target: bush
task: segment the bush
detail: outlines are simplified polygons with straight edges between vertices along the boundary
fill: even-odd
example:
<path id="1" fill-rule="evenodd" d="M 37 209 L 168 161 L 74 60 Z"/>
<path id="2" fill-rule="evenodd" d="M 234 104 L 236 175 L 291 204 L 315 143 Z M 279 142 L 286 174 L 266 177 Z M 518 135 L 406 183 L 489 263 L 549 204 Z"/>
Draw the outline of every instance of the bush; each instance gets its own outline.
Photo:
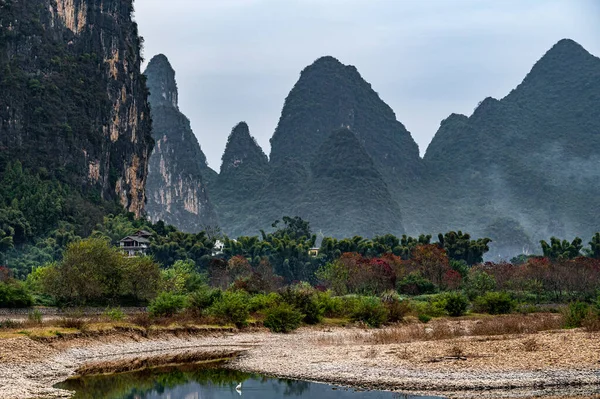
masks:
<path id="1" fill-rule="evenodd" d="M 186 297 L 182 295 L 175 294 L 170 292 L 161 292 L 150 304 L 148 308 L 149 314 L 156 317 L 159 316 L 172 316 L 177 313 L 183 310 L 186 306 Z"/>
<path id="2" fill-rule="evenodd" d="M 249 316 L 249 302 L 247 293 L 240 291 L 227 291 L 223 293 L 222 297 L 213 304 L 210 310 L 213 315 L 227 322 L 234 324 L 237 328 L 241 328 L 247 325 L 247 320 Z"/>
<path id="3" fill-rule="evenodd" d="M 495 277 L 483 271 L 471 269 L 467 279 L 465 290 L 469 299 L 472 300 L 477 297 L 483 295 L 487 292 L 492 291 L 496 288 L 496 282 Z"/>
<path id="4" fill-rule="evenodd" d="M 277 306 L 281 303 L 282 299 L 280 295 L 276 293 L 270 293 L 268 294 L 257 294 L 250 298 L 249 305 L 249 310 L 251 313 L 256 312 L 263 311 L 267 309 L 273 308 Z"/>
<path id="5" fill-rule="evenodd" d="M 419 314 L 417 319 L 423 323 L 428 323 L 431 319 L 431 317 L 425 314 Z"/>
<path id="6" fill-rule="evenodd" d="M 461 316 L 465 314 L 469 304 L 469 300 L 464 294 L 457 292 L 452 292 L 444 295 L 445 305 L 445 309 L 449 315 L 453 317 L 457 317 Z"/>
<path id="7" fill-rule="evenodd" d="M 344 299 L 341 297 L 333 296 L 330 290 L 326 292 L 321 292 L 317 293 L 317 301 L 319 308 L 323 309 L 323 314 L 325 317 L 336 318 L 343 317 L 347 314 L 347 310 Z"/>
<path id="8" fill-rule="evenodd" d="M 318 299 L 318 295 L 315 289 L 307 283 L 301 283 L 288 288 L 281 293 L 281 295 L 284 301 L 297 309 L 303 314 L 305 315 L 303 321 L 307 324 L 316 324 L 322 321 L 324 313 L 324 309 L 321 302 Z"/>
<path id="9" fill-rule="evenodd" d="M 493 315 L 500 314 L 507 314 L 512 312 L 515 307 L 515 303 L 508 293 L 500 292 L 489 292 L 481 296 L 477 297 L 474 302 L 475 308 L 478 312 L 488 313 Z"/>
<path id="10" fill-rule="evenodd" d="M 372 327 L 379 327 L 386 322 L 387 310 L 378 297 L 360 297 L 356 307 L 351 316 L 351 321 L 361 321 Z"/>
<path id="11" fill-rule="evenodd" d="M 403 279 L 397 283 L 397 287 L 399 292 L 404 294 L 411 295 L 417 295 L 430 294 L 435 292 L 436 288 L 434 284 L 429 280 L 424 277 L 418 272 L 414 272 L 409 274 Z"/>
<path id="12" fill-rule="evenodd" d="M 304 315 L 287 303 L 283 303 L 269 309 L 265 313 L 266 317 L 263 325 L 268 328 L 273 332 L 280 333 L 287 333 L 296 329 L 299 327 L 304 317 Z"/>
<path id="13" fill-rule="evenodd" d="M 402 300 L 398 294 L 394 291 L 387 291 L 382 294 L 381 299 L 383 303 L 387 310 L 387 321 L 393 323 L 402 321 L 406 315 L 408 315 L 411 311 L 411 306 L 409 300 Z"/>
<path id="14" fill-rule="evenodd" d="M 31 312 L 28 313 L 28 321 L 37 324 L 42 324 L 43 318 L 42 313 L 37 309 L 36 309 Z"/>
<path id="15" fill-rule="evenodd" d="M 60 327 L 65 328 L 82 330 L 83 331 L 87 329 L 87 320 L 81 317 L 62 317 L 56 324 Z"/>
<path id="16" fill-rule="evenodd" d="M 4 283 L 0 283 L 0 308 L 24 308 L 32 306 L 33 302 L 33 298 L 32 297 L 22 283 L 18 281 L 11 281 Z"/>
<path id="17" fill-rule="evenodd" d="M 104 313 L 105 316 L 110 320 L 114 322 L 121 321 L 124 319 L 125 315 L 123 311 L 122 311 L 120 307 L 116 307 L 118 308 L 107 308 Z"/>
<path id="18" fill-rule="evenodd" d="M 566 328 L 577 328 L 582 326 L 584 321 L 588 316 L 590 309 L 589 305 L 583 302 L 571 302 L 563 311 L 564 320 L 562 325 Z"/>
<path id="19" fill-rule="evenodd" d="M 201 313 L 205 310 L 209 308 L 217 301 L 221 298 L 223 294 L 221 290 L 217 288 L 212 288 L 206 285 L 203 285 L 193 292 L 189 297 L 188 305 L 190 309 L 196 312 Z"/>

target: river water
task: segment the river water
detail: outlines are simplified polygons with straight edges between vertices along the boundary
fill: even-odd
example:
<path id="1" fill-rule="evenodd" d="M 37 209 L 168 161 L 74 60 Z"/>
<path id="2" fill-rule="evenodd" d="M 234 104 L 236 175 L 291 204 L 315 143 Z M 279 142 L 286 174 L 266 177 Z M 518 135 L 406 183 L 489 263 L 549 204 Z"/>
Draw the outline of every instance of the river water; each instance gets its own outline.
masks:
<path id="1" fill-rule="evenodd" d="M 323 384 L 292 380 L 269 378 L 254 374 L 249 374 L 216 367 L 187 366 L 183 368 L 160 369 L 106 376 L 96 376 L 73 379 L 57 385 L 57 387 L 75 391 L 74 399 L 277 399 L 284 397 L 306 399 L 356 399 L 360 398 L 373 399 L 421 399 L 434 397 L 420 397 L 381 391 L 359 391 Z M 241 382 L 241 388 L 237 387 Z"/>

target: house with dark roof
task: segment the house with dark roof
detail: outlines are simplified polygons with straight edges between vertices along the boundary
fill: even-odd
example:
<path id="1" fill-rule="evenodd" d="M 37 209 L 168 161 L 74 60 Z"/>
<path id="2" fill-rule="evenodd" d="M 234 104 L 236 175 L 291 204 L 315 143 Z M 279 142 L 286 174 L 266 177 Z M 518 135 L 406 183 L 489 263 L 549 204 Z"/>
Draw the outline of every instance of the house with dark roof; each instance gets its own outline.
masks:
<path id="1" fill-rule="evenodd" d="M 120 240 L 119 244 L 120 250 L 128 256 L 132 257 L 137 256 L 142 256 L 147 255 L 148 251 L 150 247 L 150 238 L 153 234 L 149 232 L 144 230 L 140 230 L 135 233 Z"/>

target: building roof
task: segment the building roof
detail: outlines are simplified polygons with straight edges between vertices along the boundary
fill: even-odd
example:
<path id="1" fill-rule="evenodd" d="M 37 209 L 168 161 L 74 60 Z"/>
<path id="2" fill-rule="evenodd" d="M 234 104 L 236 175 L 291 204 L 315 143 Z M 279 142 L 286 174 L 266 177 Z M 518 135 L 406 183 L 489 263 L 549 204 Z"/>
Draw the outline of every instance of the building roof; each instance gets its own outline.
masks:
<path id="1" fill-rule="evenodd" d="M 135 241 L 139 243 L 151 243 L 149 242 L 151 241 L 146 238 L 139 236 L 128 236 L 120 240 L 120 242 Z"/>
<path id="2" fill-rule="evenodd" d="M 135 233 L 134 232 L 134 236 L 150 237 L 154 234 L 145 230 L 140 230 Z"/>

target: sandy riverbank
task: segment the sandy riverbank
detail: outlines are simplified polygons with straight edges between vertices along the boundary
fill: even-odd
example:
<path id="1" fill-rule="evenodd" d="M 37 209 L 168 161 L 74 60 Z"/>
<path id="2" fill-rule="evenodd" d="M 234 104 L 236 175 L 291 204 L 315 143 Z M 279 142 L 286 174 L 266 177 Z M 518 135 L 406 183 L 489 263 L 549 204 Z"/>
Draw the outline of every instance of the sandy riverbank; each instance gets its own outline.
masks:
<path id="1" fill-rule="evenodd" d="M 303 328 L 290 335 L 277 335 L 266 332 L 214 333 L 201 336 L 165 336 L 148 339 L 134 333 L 100 337 L 38 342 L 23 337 L 0 340 L 0 398 L 14 399 L 37 398 L 68 398 L 68 392 L 53 389 L 52 385 L 85 370 L 124 370 L 134 363 L 139 366 L 164 361 L 168 363 L 188 359 L 201 359 L 239 354 L 227 367 L 277 376 L 326 382 L 358 387 L 445 394 L 451 397 L 521 397 L 545 395 L 591 395 L 600 393 L 600 334 L 574 330 L 563 330 L 524 335 L 480 336 L 399 343 L 381 339 L 381 330 L 366 330 L 355 328 Z"/>

